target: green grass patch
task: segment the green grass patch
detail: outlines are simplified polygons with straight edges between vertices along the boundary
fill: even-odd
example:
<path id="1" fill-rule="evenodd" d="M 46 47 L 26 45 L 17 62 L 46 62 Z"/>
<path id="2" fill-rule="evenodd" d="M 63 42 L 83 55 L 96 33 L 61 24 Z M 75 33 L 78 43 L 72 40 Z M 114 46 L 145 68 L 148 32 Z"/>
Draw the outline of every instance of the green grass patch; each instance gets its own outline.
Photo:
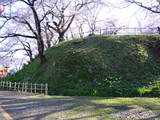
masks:
<path id="1" fill-rule="evenodd" d="M 153 117 L 153 118 L 158 120 L 160 112 L 160 99 L 158 98 L 137 97 L 131 98 L 113 97 L 115 98 L 105 97 L 71 97 L 71 100 L 78 101 L 80 102 L 76 103 L 70 104 L 70 108 L 72 108 L 73 109 L 66 110 L 63 115 L 64 117 L 65 115 L 65 119 L 70 119 L 90 120 L 99 120 L 103 119 L 104 120 L 125 119 L 130 120 L 121 116 L 119 113 L 123 113 L 130 112 L 134 110 L 137 110 L 131 114 L 127 114 L 129 115 L 126 117 L 130 116 L 130 119 L 136 119 L 134 118 L 137 113 L 137 111 L 141 111 L 137 114 L 141 114 L 145 111 L 144 115 L 149 114 L 146 112 L 148 112 L 152 111 L 153 113 L 148 115 L 145 119 L 149 119 Z M 57 114 L 53 113 L 46 117 L 47 118 L 54 118 Z M 56 100 L 54 96 L 50 96 L 50 99 Z M 64 99 L 65 101 L 65 97 L 60 97 L 62 102 Z M 155 116 L 154 114 L 155 112 Z"/>

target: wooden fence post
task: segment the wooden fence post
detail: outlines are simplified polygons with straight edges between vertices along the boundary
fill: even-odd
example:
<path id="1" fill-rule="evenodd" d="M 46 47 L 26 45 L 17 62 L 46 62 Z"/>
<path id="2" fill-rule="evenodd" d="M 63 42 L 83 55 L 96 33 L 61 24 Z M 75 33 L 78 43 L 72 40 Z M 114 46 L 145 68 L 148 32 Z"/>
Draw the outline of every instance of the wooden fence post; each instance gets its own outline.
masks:
<path id="1" fill-rule="evenodd" d="M 34 85 L 34 93 L 36 93 L 36 82 Z"/>
<path id="2" fill-rule="evenodd" d="M 24 92 L 26 92 L 26 83 L 24 83 Z"/>
<path id="3" fill-rule="evenodd" d="M 3 82 L 1 80 L 1 89 L 3 86 Z"/>
<path id="4" fill-rule="evenodd" d="M 4 88 L 5 90 L 6 83 L 5 81 L 4 84 Z"/>
<path id="5" fill-rule="evenodd" d="M 3 82 L 1 80 L 1 89 L 3 86 Z"/>
<path id="6" fill-rule="evenodd" d="M 1 82 L 1 88 L 3 88 L 3 82 Z"/>
<path id="7" fill-rule="evenodd" d="M 3 89 L 5 84 L 3 81 Z"/>
<path id="8" fill-rule="evenodd" d="M 0 81 L 0 88 L 12 90 L 15 90 L 16 92 L 16 90 L 24 92 L 38 93 L 36 92 L 47 95 L 48 93 L 48 84 L 41 84 L 43 83 L 39 84 L 26 83 L 22 82 L 24 83 L 17 82 L 19 83 L 16 82 Z"/>
<path id="9" fill-rule="evenodd" d="M 18 91 L 20 91 L 20 81 L 18 84 Z"/>
<path id="10" fill-rule="evenodd" d="M 7 80 L 7 86 L 6 86 L 8 90 L 9 88 L 9 82 Z"/>
<path id="11" fill-rule="evenodd" d="M 22 84 L 22 93 L 24 90 L 24 81 Z"/>
<path id="12" fill-rule="evenodd" d="M 14 90 L 16 90 L 16 83 L 15 81 Z"/>
<path id="13" fill-rule="evenodd" d="M 43 84 L 41 84 L 41 95 L 43 92 Z"/>
<path id="14" fill-rule="evenodd" d="M 8 89 L 8 82 L 6 82 L 6 89 Z"/>
<path id="15" fill-rule="evenodd" d="M 9 82 L 9 87 L 10 91 L 12 88 L 12 84 L 13 83 Z"/>
<path id="16" fill-rule="evenodd" d="M 45 84 L 45 95 L 48 95 L 48 84 Z"/>
<path id="17" fill-rule="evenodd" d="M 28 83 L 25 83 L 25 92 L 27 92 L 28 87 Z"/>
<path id="18" fill-rule="evenodd" d="M 7 88 L 9 91 L 9 82 L 7 82 Z"/>
<path id="19" fill-rule="evenodd" d="M 33 91 L 32 92 L 33 87 L 32 89 L 32 83 L 30 84 L 30 88 L 31 94 Z"/>

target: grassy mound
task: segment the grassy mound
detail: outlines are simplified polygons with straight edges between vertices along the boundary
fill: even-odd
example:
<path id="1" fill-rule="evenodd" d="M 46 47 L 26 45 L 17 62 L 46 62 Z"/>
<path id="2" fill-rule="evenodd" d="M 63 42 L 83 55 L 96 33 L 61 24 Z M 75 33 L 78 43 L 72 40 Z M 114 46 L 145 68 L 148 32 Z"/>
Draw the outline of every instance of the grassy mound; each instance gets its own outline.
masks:
<path id="1" fill-rule="evenodd" d="M 74 95 L 109 96 L 160 96 L 160 73 L 159 54 L 160 48 L 159 41 L 160 37 L 157 35 L 127 35 L 125 36 L 97 36 L 89 37 L 82 39 L 78 39 L 61 43 L 57 46 L 51 48 L 46 51 L 47 60 L 48 60 L 45 64 L 41 65 L 39 64 L 39 60 L 35 59 L 32 63 L 28 65 L 22 70 L 13 76 L 7 79 L 11 81 L 16 81 L 38 83 L 49 83 L 49 94 L 68 95 Z"/>

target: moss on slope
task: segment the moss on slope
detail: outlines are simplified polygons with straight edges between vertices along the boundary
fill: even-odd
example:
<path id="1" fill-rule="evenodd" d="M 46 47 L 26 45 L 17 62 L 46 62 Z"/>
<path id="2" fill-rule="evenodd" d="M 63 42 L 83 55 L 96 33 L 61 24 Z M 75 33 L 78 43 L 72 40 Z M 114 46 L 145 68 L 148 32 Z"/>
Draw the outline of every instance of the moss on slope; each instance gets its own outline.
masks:
<path id="1" fill-rule="evenodd" d="M 157 91 L 160 87 L 159 85 L 160 81 L 159 74 L 160 76 L 160 67 L 157 56 L 159 55 L 155 51 L 159 49 L 157 42 L 160 38 L 158 35 L 127 35 L 125 36 L 99 36 L 89 37 L 82 39 L 78 39 L 61 43 L 57 46 L 51 48 L 46 51 L 48 62 L 40 66 L 38 59 L 37 59 L 15 75 L 7 79 L 14 81 L 20 81 L 42 83 L 49 83 L 49 88 L 50 94 L 69 95 L 82 95 L 105 96 L 158 96 L 160 95 L 159 91 Z"/>

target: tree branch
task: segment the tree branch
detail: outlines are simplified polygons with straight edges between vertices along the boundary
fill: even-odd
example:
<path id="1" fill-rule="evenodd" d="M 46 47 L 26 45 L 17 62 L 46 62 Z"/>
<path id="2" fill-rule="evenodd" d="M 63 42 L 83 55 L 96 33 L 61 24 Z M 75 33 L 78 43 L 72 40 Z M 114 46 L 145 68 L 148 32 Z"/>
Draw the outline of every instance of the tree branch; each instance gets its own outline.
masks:
<path id="1" fill-rule="evenodd" d="M 140 2 L 133 0 L 124 0 L 132 4 L 134 4 L 138 5 L 138 6 L 148 10 L 154 13 L 160 13 L 160 10 L 156 10 L 152 9 L 155 7 L 149 7 L 144 5 Z"/>
<path id="2" fill-rule="evenodd" d="M 36 37 L 34 36 L 27 35 L 12 33 L 14 34 L 9 34 L 5 36 L 0 36 L 0 38 L 7 38 L 16 37 L 20 37 L 29 38 L 36 39 Z"/>

